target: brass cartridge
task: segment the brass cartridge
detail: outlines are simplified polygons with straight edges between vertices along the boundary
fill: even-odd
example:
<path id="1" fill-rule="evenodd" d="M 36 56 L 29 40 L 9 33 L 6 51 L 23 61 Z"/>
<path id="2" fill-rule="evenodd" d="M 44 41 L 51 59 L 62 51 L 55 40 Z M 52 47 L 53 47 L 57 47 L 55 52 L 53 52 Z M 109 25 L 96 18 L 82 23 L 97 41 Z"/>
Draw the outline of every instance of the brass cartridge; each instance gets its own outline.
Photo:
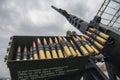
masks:
<path id="1" fill-rule="evenodd" d="M 103 44 L 107 43 L 106 42 L 106 40 L 95 34 L 88 31 L 86 31 L 86 33 L 89 37 L 90 36 L 95 39 L 99 42 Z"/>
<path id="2" fill-rule="evenodd" d="M 33 42 L 33 54 L 34 60 L 38 60 L 38 56 L 36 48 L 36 45 L 34 41 Z"/>
<path id="3" fill-rule="evenodd" d="M 89 28 L 89 30 L 97 34 L 103 38 L 107 40 L 109 37 L 110 36 L 106 34 L 102 32 L 101 32 L 98 30 L 94 28 Z"/>
<path id="4" fill-rule="evenodd" d="M 42 59 L 46 59 L 46 57 L 44 52 L 43 45 L 42 46 L 41 42 L 39 38 L 37 38 L 38 49 L 39 53 L 39 58 Z"/>
<path id="5" fill-rule="evenodd" d="M 32 60 L 33 60 L 33 51 L 31 46 L 30 48 L 29 59 Z"/>
<path id="6" fill-rule="evenodd" d="M 54 46 L 53 42 L 51 38 L 49 38 L 49 43 L 52 54 L 53 59 L 54 58 L 58 58 L 58 57 L 57 53 L 55 49 L 55 44 Z"/>
<path id="7" fill-rule="evenodd" d="M 58 38 L 60 42 L 60 43 L 62 46 L 64 50 L 68 57 L 72 56 L 72 54 L 69 49 L 66 42 L 59 36 Z"/>
<path id="8" fill-rule="evenodd" d="M 68 47 L 71 52 L 73 56 L 77 56 L 77 54 L 70 43 L 69 43 L 65 37 L 63 37 L 63 40 L 67 43 Z"/>
<path id="9" fill-rule="evenodd" d="M 70 41 L 73 47 L 77 54 L 77 56 L 82 56 L 80 52 L 71 39 Z"/>
<path id="10" fill-rule="evenodd" d="M 100 53 L 99 50 L 98 50 L 88 41 L 82 36 L 81 39 L 85 41 L 87 42 L 85 43 L 88 43 L 94 51 L 96 53 L 94 54 L 99 54 Z"/>
<path id="11" fill-rule="evenodd" d="M 89 53 L 86 49 L 81 43 L 78 39 L 73 36 L 72 37 L 75 42 L 79 47 L 83 55 L 89 55 Z"/>
<path id="12" fill-rule="evenodd" d="M 55 41 L 58 54 L 59 58 L 64 58 L 60 45 L 58 42 L 57 38 L 55 36 Z"/>
<path id="13" fill-rule="evenodd" d="M 27 47 L 25 45 L 23 55 L 23 60 L 27 60 Z"/>
<path id="14" fill-rule="evenodd" d="M 53 58 L 51 56 L 51 54 L 49 48 L 49 44 L 48 46 L 47 42 L 45 38 L 43 39 L 45 50 L 46 54 L 46 58 L 49 59 Z"/>
<path id="15" fill-rule="evenodd" d="M 84 47 L 85 45 L 85 47 L 88 51 L 90 53 L 94 53 L 94 50 L 90 47 L 92 46 L 88 46 L 90 45 L 88 44 L 78 36 L 76 36 L 78 40 L 79 39 L 83 45 Z"/>
<path id="16" fill-rule="evenodd" d="M 99 43 L 90 37 L 86 36 L 88 35 L 83 35 L 84 37 L 92 43 L 96 45 L 96 47 L 100 48 L 98 49 L 103 49 L 103 46 Z"/>
<path id="17" fill-rule="evenodd" d="M 21 48 L 22 47 L 18 46 L 17 51 L 16 60 L 19 61 L 21 60 Z"/>

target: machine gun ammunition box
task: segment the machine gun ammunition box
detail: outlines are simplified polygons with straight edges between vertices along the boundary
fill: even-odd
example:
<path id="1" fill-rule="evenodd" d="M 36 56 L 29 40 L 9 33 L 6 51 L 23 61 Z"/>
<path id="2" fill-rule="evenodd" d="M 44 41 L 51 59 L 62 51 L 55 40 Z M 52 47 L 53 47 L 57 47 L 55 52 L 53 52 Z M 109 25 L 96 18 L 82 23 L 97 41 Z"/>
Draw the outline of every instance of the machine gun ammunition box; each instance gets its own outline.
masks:
<path id="1" fill-rule="evenodd" d="M 43 43 L 43 39 L 45 38 L 48 42 L 50 37 L 53 41 L 54 41 L 55 36 L 49 36 L 49 37 L 47 36 L 13 36 L 12 41 L 12 42 L 9 52 L 7 61 L 7 65 L 10 71 L 11 79 L 12 80 L 46 80 L 58 77 L 57 80 L 65 80 L 63 79 L 59 79 L 65 77 L 66 75 L 69 79 L 71 76 L 75 76 L 75 75 L 79 74 L 79 78 L 80 77 L 83 75 L 85 69 L 85 65 L 89 62 L 88 59 L 89 56 L 82 56 L 74 57 L 62 58 L 46 59 L 31 60 L 27 59 L 28 60 L 22 60 L 24 59 L 17 61 L 16 58 L 17 50 L 18 46 L 21 46 L 21 51 L 25 50 L 24 49 L 24 47 L 25 45 L 30 52 L 31 45 L 32 47 L 32 43 L 34 40 L 36 44 L 37 38 L 40 38 L 41 40 L 42 45 Z M 70 37 L 66 37 L 66 40 L 67 38 L 69 42 Z M 37 54 L 38 52 L 38 47 L 37 49 Z M 72 80 L 74 79 L 70 79 L 68 80 Z M 37 44 L 36 46 L 38 46 Z"/>

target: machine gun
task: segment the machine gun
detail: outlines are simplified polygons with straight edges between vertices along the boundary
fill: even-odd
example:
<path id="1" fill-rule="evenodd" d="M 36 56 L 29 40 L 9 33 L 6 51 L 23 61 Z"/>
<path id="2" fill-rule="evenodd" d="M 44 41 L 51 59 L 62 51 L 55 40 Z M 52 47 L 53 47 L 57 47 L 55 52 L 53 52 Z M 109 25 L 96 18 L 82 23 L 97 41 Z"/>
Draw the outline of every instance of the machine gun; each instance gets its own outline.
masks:
<path id="1" fill-rule="evenodd" d="M 116 30 L 111 27 L 105 25 L 101 23 L 101 17 L 97 16 L 95 16 L 95 18 L 91 21 L 89 22 L 91 23 L 86 22 L 83 20 L 79 18 L 78 18 L 75 16 L 68 13 L 67 12 L 67 11 L 60 9 L 57 8 L 53 6 L 50 6 L 65 17 L 73 26 L 83 33 L 85 33 L 90 27 L 95 28 L 100 31 L 110 36 L 107 42 L 104 47 L 101 51 L 101 52 L 105 57 L 105 59 L 104 59 L 108 73 L 109 77 L 110 80 L 117 80 L 116 77 L 116 76 L 120 77 L 120 68 L 119 70 L 120 66 L 119 62 L 120 60 L 120 49 L 119 51 L 120 45 L 120 32 Z M 88 80 L 90 76 L 88 76 L 87 74 L 91 73 L 89 72 L 90 73 L 86 73 L 87 76 L 84 77 L 88 77 Z M 83 80 L 87 80 L 87 78 L 85 79 Z M 92 73 L 91 74 L 92 76 Z"/>

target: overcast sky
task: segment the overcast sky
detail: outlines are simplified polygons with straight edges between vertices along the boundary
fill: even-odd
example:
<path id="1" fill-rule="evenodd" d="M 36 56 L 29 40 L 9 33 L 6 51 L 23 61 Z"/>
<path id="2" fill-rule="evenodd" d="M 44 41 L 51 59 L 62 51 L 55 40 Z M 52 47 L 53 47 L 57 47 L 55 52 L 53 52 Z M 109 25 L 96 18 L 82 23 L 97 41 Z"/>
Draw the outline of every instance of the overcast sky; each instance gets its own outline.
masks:
<path id="1" fill-rule="evenodd" d="M 61 8 L 67 10 L 67 12 L 77 16 L 88 22 L 93 19 L 94 15 L 95 16 L 103 1 L 104 0 L 0 0 L 0 77 L 5 77 L 9 75 L 8 71 L 7 71 L 5 63 L 4 64 L 3 59 L 6 54 L 6 50 L 10 36 L 17 35 L 34 35 L 45 36 L 49 36 L 66 35 L 66 30 L 74 30 L 78 32 L 79 34 L 81 33 L 70 24 L 67 21 L 64 17 L 51 8 L 51 5 L 53 5 L 59 8 Z M 1 72 L 2 70 L 2 74 Z"/>

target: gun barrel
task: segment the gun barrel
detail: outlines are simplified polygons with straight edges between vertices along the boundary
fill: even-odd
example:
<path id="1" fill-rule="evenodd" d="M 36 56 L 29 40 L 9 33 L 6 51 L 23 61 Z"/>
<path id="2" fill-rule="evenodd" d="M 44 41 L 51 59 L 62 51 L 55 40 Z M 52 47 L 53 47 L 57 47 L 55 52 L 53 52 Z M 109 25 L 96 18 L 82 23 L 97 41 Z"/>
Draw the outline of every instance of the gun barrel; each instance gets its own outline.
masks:
<path id="1" fill-rule="evenodd" d="M 51 7 L 57 11 L 59 12 L 59 9 L 52 5 Z"/>
<path id="2" fill-rule="evenodd" d="M 60 8 L 56 8 L 56 7 L 52 5 L 51 7 L 55 10 L 61 14 L 65 17 L 68 18 L 70 16 L 67 12 L 67 11 Z"/>

